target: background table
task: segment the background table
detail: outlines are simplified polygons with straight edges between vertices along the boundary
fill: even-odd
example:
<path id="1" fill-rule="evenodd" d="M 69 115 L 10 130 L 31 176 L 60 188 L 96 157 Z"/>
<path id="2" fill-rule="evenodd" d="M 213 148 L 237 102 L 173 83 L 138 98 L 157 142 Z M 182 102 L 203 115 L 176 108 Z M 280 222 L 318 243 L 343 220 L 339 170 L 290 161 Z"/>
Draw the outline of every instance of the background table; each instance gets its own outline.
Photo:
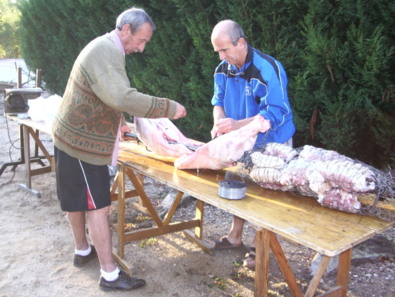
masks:
<path id="1" fill-rule="evenodd" d="M 32 188 L 32 182 L 31 180 L 32 176 L 50 172 L 55 170 L 55 164 L 53 156 L 48 151 L 40 138 L 40 131 L 50 135 L 51 133 L 51 127 L 43 121 L 34 121 L 29 118 L 21 118 L 7 114 L 7 118 L 18 123 L 20 131 L 20 159 L 17 161 L 4 164 L 3 165 L 0 171 L 0 176 L 7 166 L 12 166 L 13 171 L 18 165 L 24 165 L 25 171 L 25 183 L 18 185 L 23 189 L 33 194 L 38 197 L 41 197 L 40 193 Z M 34 142 L 34 151 L 32 155 L 30 143 L 31 138 Z M 32 163 L 38 163 L 42 166 L 38 168 L 32 168 Z M 48 166 L 42 161 L 47 160 L 48 162 Z M 38 154 L 41 150 L 42 155 Z"/>

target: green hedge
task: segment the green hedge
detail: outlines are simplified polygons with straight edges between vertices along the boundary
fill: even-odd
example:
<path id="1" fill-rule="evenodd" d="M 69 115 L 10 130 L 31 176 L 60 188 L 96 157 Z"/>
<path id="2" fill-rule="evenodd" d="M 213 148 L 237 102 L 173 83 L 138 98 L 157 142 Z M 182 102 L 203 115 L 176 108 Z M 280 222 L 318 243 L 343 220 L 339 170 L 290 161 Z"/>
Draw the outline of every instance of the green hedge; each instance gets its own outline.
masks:
<path id="1" fill-rule="evenodd" d="M 395 57 L 394 52 L 395 2 L 391 0 L 345 0 L 341 1 L 303 0 L 202 0 L 198 1 L 178 0 L 121 1 L 87 0 L 19 0 L 19 7 L 22 14 L 20 37 L 23 56 L 30 67 L 42 69 L 43 78 L 50 90 L 61 95 L 67 82 L 69 72 L 76 56 L 86 43 L 96 36 L 112 30 L 117 15 L 131 5 L 145 8 L 158 27 L 144 54 L 134 54 L 127 58 L 127 69 L 133 85 L 144 92 L 177 100 L 187 107 L 188 116 L 175 122 L 186 136 L 208 141 L 212 122 L 212 109 L 210 102 L 213 90 L 213 71 L 219 60 L 210 43 L 211 29 L 220 20 L 230 18 L 240 23 L 245 30 L 249 42 L 255 47 L 275 57 L 283 63 L 289 78 L 289 95 L 294 112 L 297 132 L 293 140 L 296 146 L 308 144 L 333 150 L 376 166 L 395 165 L 395 133 L 393 128 L 395 121 Z"/>

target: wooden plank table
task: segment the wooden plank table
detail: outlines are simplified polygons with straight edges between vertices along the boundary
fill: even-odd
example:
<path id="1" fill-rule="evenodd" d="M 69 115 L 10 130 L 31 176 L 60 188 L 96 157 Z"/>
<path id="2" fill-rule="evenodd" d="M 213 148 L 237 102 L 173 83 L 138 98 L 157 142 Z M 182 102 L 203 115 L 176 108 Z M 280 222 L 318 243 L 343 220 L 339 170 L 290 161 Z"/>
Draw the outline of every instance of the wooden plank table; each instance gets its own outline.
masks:
<path id="1" fill-rule="evenodd" d="M 13 166 L 13 170 L 19 165 L 24 165 L 25 169 L 25 183 L 18 185 L 23 189 L 33 194 L 38 197 L 41 197 L 41 193 L 33 189 L 31 180 L 32 176 L 50 172 L 55 170 L 55 164 L 53 156 L 46 149 L 40 138 L 40 131 L 50 135 L 51 135 L 51 127 L 43 121 L 35 121 L 29 118 L 20 118 L 17 116 L 13 116 L 7 115 L 7 118 L 17 122 L 19 124 L 20 132 L 20 146 L 21 158 L 16 162 L 5 164 L 5 166 Z M 30 139 L 32 138 L 35 145 L 34 153 L 32 156 L 31 152 Z M 38 163 L 42 166 L 39 168 L 32 168 L 32 163 Z M 47 165 L 42 161 L 46 159 L 50 163 Z M 6 167 L 1 168 L 1 174 L 5 168 Z M 39 155 L 39 150 L 41 151 L 43 155 Z"/>
<path id="2" fill-rule="evenodd" d="M 118 160 L 119 170 L 111 191 L 113 200 L 118 199 L 118 246 L 115 254 L 119 262 L 124 264 L 124 246 L 127 242 L 178 231 L 194 228 L 194 232 L 186 231 L 188 237 L 198 243 L 205 251 L 210 252 L 202 240 L 203 230 L 203 207 L 205 202 L 245 219 L 256 226 L 256 259 L 255 296 L 268 296 L 269 251 L 271 250 L 288 284 L 293 296 L 303 296 L 278 240 L 277 235 L 312 249 L 322 254 L 322 261 L 304 296 L 314 296 L 320 281 L 331 258 L 339 255 L 339 263 L 337 273 L 337 286 L 322 296 L 347 296 L 352 247 L 394 226 L 394 222 L 389 222 L 373 217 L 347 213 L 322 207 L 314 198 L 301 196 L 288 192 L 275 191 L 262 188 L 253 183 L 247 182 L 246 198 L 239 200 L 229 200 L 218 197 L 218 182 L 224 179 L 226 170 L 177 170 L 173 165 L 174 158 L 159 157 L 147 151 L 144 146 L 129 141 L 121 143 L 120 152 Z M 144 190 L 143 175 L 157 180 L 179 191 L 179 193 L 164 220 L 160 219 Z M 138 196 L 141 202 L 135 206 L 149 213 L 153 218 L 157 226 L 147 230 L 124 232 L 125 220 L 125 198 Z M 195 219 L 185 222 L 171 223 L 171 219 L 184 192 L 197 198 Z M 126 190 L 125 183 L 126 175 L 136 188 L 131 191 Z"/>

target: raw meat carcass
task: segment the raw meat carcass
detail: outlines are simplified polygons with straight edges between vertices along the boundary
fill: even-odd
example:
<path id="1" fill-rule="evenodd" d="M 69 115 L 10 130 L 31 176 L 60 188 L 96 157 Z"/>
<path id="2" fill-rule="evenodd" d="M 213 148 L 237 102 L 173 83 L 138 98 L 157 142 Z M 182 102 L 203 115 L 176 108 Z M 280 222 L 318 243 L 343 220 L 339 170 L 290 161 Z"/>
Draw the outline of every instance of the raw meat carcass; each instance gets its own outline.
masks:
<path id="1" fill-rule="evenodd" d="M 253 168 L 249 174 L 253 181 L 257 183 L 259 186 L 275 190 L 283 190 L 282 186 L 279 183 L 281 171 L 275 168 L 265 168 L 253 167 Z"/>
<path id="2" fill-rule="evenodd" d="M 335 151 L 331 150 L 327 150 L 308 145 L 304 145 L 299 154 L 299 158 L 305 159 L 308 160 L 318 160 L 322 161 L 335 160 L 341 160 L 348 159 L 346 156 L 342 155 Z"/>
<path id="3" fill-rule="evenodd" d="M 324 206 L 331 208 L 349 212 L 355 213 L 361 208 L 361 204 L 358 200 L 358 195 L 354 192 L 346 192 L 341 189 L 337 188 L 333 188 L 321 196 L 320 194 L 317 201 Z"/>
<path id="4" fill-rule="evenodd" d="M 292 153 L 289 156 L 293 156 L 291 161 L 287 162 L 281 167 L 275 156 L 279 156 L 278 149 L 282 147 L 275 144 L 268 144 L 263 152 L 255 152 L 250 155 L 252 162 L 254 165 L 249 173 L 252 180 L 262 187 L 287 191 L 291 190 L 303 195 L 310 196 L 317 198 L 319 203 L 327 207 L 355 213 L 360 210 L 361 204 L 358 200 L 358 194 L 373 191 L 376 186 L 376 180 L 375 175 L 369 166 L 364 165 L 334 151 L 330 151 L 306 145 L 300 151 L 299 155 L 295 157 Z M 287 156 L 289 154 L 282 154 L 280 155 Z"/>
<path id="5" fill-rule="evenodd" d="M 323 162 L 317 161 L 313 162 L 302 159 L 295 159 L 290 162 L 281 172 L 280 184 L 286 187 L 290 188 L 294 187 L 297 192 L 301 194 L 315 197 L 319 194 L 321 194 L 328 190 L 331 187 L 326 183 L 325 179 L 319 171 L 320 165 Z"/>
<path id="6" fill-rule="evenodd" d="M 187 155 L 192 154 L 191 150 L 187 148 L 187 145 L 196 146 L 201 146 L 203 143 L 190 139 L 186 138 L 172 122 L 168 118 L 151 119 L 134 117 L 135 121 L 137 135 L 142 142 L 152 151 L 157 154 L 163 156 L 178 157 L 182 155 Z"/>
<path id="7" fill-rule="evenodd" d="M 254 146 L 258 132 L 266 132 L 270 127 L 270 121 L 265 119 L 258 114 L 251 123 L 239 129 L 220 136 L 212 140 L 196 150 L 193 154 L 182 156 L 175 161 L 175 167 L 181 169 L 221 169 L 233 166 L 235 162 L 239 160 L 243 156 L 244 152 L 251 150 Z"/>
<path id="8" fill-rule="evenodd" d="M 297 156 L 297 151 L 288 145 L 280 143 L 276 143 L 272 142 L 266 145 L 264 150 L 264 154 L 267 155 L 274 156 L 282 159 L 286 162 L 290 161 Z"/>
<path id="9" fill-rule="evenodd" d="M 321 172 L 324 177 L 331 185 L 335 187 L 339 187 L 346 191 L 361 192 L 367 192 L 375 189 L 375 179 L 374 174 L 368 167 L 350 160 L 334 160 L 330 161 L 326 161 L 321 168 Z"/>
<path id="10" fill-rule="evenodd" d="M 259 151 L 255 151 L 257 152 L 254 152 L 250 155 L 252 162 L 254 165 L 254 167 L 261 168 L 275 168 L 280 169 L 284 167 L 285 163 L 285 161 L 281 158 L 274 156 L 269 155 L 265 155 Z"/>

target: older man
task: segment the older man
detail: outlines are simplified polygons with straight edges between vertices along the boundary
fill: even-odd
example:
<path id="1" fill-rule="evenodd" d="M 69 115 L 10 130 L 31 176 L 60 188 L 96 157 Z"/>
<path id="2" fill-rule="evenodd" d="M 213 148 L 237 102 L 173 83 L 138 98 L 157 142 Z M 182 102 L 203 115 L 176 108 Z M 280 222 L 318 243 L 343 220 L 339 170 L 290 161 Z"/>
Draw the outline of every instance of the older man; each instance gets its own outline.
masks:
<path id="1" fill-rule="evenodd" d="M 132 277 L 119 269 L 112 256 L 112 239 L 108 220 L 110 204 L 110 178 L 107 165 L 116 162 L 118 140 L 120 133 L 126 126 L 122 124 L 122 111 L 134 116 L 153 118 L 167 117 L 176 120 L 186 115 L 185 107 L 174 101 L 144 94 L 131 87 L 125 68 L 125 55 L 137 52 L 143 52 L 155 29 L 154 23 L 143 9 L 131 8 L 120 14 L 116 21 L 116 29 L 91 41 L 81 52 L 75 62 L 63 97 L 63 101 L 53 125 L 56 165 L 57 190 L 62 210 L 66 212 L 73 234 L 75 246 L 74 265 L 80 268 L 98 256 L 101 268 L 100 287 L 104 290 L 131 290 L 145 285 L 145 280 Z M 88 225 L 90 237 L 94 245 L 89 245 L 85 230 L 85 218 Z"/>

